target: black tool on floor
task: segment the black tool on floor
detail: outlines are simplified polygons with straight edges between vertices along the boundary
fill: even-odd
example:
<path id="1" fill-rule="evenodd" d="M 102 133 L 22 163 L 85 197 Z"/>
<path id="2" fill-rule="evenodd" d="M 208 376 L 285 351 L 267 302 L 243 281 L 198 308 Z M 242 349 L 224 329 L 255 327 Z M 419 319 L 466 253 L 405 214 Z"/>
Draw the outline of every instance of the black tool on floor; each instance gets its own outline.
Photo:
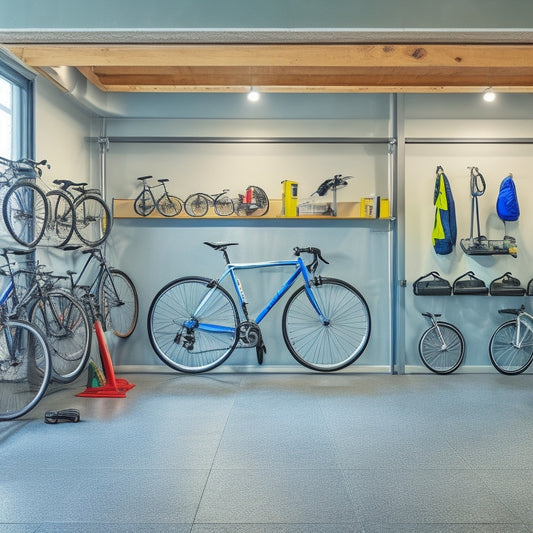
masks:
<path id="1" fill-rule="evenodd" d="M 63 409 L 65 410 L 53 411 L 47 411 L 45 414 L 45 423 L 52 424 L 56 424 L 59 422 L 71 422 L 75 423 L 79 422 L 80 418 L 80 414 L 79 410 L 75 409 Z"/>

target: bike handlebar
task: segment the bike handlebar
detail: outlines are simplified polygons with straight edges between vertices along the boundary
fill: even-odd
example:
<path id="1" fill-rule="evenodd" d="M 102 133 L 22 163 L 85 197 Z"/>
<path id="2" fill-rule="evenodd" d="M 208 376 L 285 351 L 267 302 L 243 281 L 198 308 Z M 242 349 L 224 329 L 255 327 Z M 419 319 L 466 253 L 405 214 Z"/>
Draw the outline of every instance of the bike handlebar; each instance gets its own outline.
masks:
<path id="1" fill-rule="evenodd" d="M 308 253 L 314 255 L 313 261 L 308 265 L 306 267 L 310 273 L 314 273 L 316 271 L 318 264 L 318 259 L 327 264 L 330 263 L 324 259 L 321 254 L 321 250 L 315 247 L 308 247 L 304 248 L 296 247 L 294 249 L 294 254 L 299 257 L 301 253 Z"/>

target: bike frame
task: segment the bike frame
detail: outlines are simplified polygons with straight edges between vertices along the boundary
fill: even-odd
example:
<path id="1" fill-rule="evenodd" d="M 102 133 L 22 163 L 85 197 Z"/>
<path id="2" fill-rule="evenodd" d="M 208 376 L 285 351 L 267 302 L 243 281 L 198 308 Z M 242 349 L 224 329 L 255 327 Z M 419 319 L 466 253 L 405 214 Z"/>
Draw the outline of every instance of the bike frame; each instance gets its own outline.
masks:
<path id="1" fill-rule="evenodd" d="M 516 319 L 517 325 L 515 343 L 516 347 L 521 347 L 521 327 L 523 326 L 530 330 L 533 334 L 533 315 L 530 314 L 524 311 L 517 315 Z"/>
<path id="2" fill-rule="evenodd" d="M 323 324 L 327 324 L 328 320 L 321 310 L 311 290 L 310 278 L 306 267 L 302 259 L 299 256 L 297 259 L 276 261 L 248 263 L 228 263 L 219 279 L 214 282 L 214 285 L 201 301 L 193 313 L 193 317 L 201 315 L 203 309 L 208 303 L 212 295 L 220 284 L 228 277 L 231 279 L 241 306 L 245 315 L 247 315 L 246 306 L 248 303 L 241 283 L 236 273 L 239 270 L 245 270 L 261 268 L 267 268 L 287 266 L 293 266 L 297 269 L 286 281 L 256 317 L 255 323 L 259 324 L 276 304 L 294 284 L 298 277 L 302 276 L 304 280 L 305 290 L 311 304 L 317 313 Z M 185 327 L 190 328 L 195 328 L 205 331 L 223 333 L 234 333 L 235 329 L 213 324 L 200 323 L 194 318 L 185 322 Z"/>
<path id="3" fill-rule="evenodd" d="M 73 290 L 80 285 L 80 282 L 90 263 L 94 260 L 99 263 L 98 272 L 89 287 L 89 291 L 98 301 L 98 294 L 101 281 L 106 272 L 108 275 L 116 295 L 118 297 L 110 271 L 110 270 L 103 258 L 104 257 L 98 257 L 94 251 L 91 251 L 80 273 L 77 278 L 73 283 L 72 288 Z"/>

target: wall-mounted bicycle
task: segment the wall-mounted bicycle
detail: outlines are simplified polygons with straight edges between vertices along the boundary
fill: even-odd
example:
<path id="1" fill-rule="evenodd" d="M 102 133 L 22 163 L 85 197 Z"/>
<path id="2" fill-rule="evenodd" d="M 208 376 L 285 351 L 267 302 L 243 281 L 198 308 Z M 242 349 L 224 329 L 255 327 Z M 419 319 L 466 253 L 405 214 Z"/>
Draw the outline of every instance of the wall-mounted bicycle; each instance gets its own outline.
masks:
<path id="1" fill-rule="evenodd" d="M 296 259 L 251 263 L 231 263 L 226 249 L 238 243 L 219 243 L 205 242 L 213 249 L 222 252 L 227 265 L 218 280 L 193 276 L 178 279 L 169 283 L 158 292 L 151 304 L 148 316 L 148 333 L 153 348 L 162 361 L 170 367 L 180 371 L 194 373 L 210 370 L 223 363 L 236 348 L 256 348 L 258 362 L 262 364 L 265 347 L 259 325 L 268 313 L 301 276 L 304 284 L 292 294 L 285 307 L 282 319 L 282 333 L 287 347 L 294 358 L 301 364 L 311 369 L 321 371 L 335 371 L 350 365 L 362 354 L 369 340 L 371 323 L 370 314 L 366 301 L 356 288 L 342 280 L 317 276 L 316 272 L 319 259 L 327 264 L 318 248 L 294 248 Z M 293 267 L 294 271 L 254 319 L 249 316 L 246 295 L 237 274 L 238 270 L 284 267 Z M 221 284 L 227 277 L 232 281 L 240 307 L 240 315 L 233 298 Z M 304 264 L 300 254 L 311 254 L 314 260 L 308 265 Z"/>

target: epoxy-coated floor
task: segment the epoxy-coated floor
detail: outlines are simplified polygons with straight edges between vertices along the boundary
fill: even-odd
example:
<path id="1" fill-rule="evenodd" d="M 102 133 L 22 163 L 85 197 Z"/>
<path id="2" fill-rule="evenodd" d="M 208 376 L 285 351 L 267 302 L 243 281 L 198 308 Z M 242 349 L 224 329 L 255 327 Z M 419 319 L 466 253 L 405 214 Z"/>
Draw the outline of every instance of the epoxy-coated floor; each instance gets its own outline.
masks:
<path id="1" fill-rule="evenodd" d="M 90 399 L 74 397 L 86 387 L 83 378 L 67 388 L 54 388 L 32 412 L 20 420 L 0 423 L 0 532 L 183 533 L 207 533 L 428 532 L 479 533 L 533 532 L 533 376 L 468 375 L 415 375 L 407 376 L 344 374 L 208 374 L 193 376 L 163 373 L 120 375 L 136 385 L 124 399 Z M 49 425 L 42 420 L 45 410 L 75 407 L 81 411 L 81 422 Z"/>

